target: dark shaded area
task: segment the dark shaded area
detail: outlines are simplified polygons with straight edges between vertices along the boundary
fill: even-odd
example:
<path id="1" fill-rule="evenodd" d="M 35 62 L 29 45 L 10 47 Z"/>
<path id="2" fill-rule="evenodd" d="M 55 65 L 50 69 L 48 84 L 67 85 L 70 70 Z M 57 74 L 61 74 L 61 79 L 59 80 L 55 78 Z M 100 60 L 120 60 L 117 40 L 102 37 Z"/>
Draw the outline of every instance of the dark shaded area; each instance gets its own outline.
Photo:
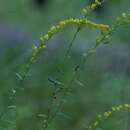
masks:
<path id="1" fill-rule="evenodd" d="M 42 7 L 46 5 L 48 1 L 49 0 L 33 0 L 35 5 L 41 8 Z"/>

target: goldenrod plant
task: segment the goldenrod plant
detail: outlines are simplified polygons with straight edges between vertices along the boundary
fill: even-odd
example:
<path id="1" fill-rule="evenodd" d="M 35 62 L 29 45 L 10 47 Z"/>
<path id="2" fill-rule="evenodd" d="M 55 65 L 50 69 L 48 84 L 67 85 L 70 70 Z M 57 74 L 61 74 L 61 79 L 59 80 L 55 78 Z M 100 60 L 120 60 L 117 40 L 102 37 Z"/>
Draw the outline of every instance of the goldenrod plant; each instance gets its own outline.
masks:
<path id="1" fill-rule="evenodd" d="M 82 18 L 69 18 L 61 21 L 51 27 L 45 35 L 41 36 L 40 37 L 39 41 L 39 45 L 33 45 L 32 53 L 28 60 L 27 64 L 25 65 L 25 69 L 22 74 L 18 73 L 16 73 L 17 77 L 20 79 L 20 83 L 23 83 L 26 79 L 31 68 L 34 63 L 34 62 L 38 57 L 48 46 L 47 42 L 55 35 L 60 31 L 64 29 L 65 26 L 70 25 L 76 25 L 77 29 L 66 51 L 65 58 L 69 53 L 71 51 L 72 45 L 78 34 L 78 32 L 82 30 L 82 28 L 83 28 L 87 27 L 96 29 L 100 31 L 100 35 L 95 38 L 95 45 L 92 45 L 92 47 L 88 49 L 84 53 L 81 57 L 81 61 L 79 65 L 74 68 L 74 71 L 70 80 L 68 83 L 62 83 L 59 81 L 52 78 L 47 79 L 55 85 L 61 86 L 55 89 L 51 96 L 51 102 L 50 106 L 47 111 L 42 116 L 44 117 L 43 121 L 43 125 L 41 129 L 46 130 L 55 118 L 59 112 L 60 112 L 66 98 L 67 94 L 70 90 L 73 82 L 75 81 L 76 77 L 84 65 L 88 57 L 92 54 L 96 52 L 97 48 L 100 44 L 108 44 L 113 34 L 116 30 L 117 28 L 122 26 L 129 25 L 130 23 L 130 14 L 128 13 L 124 13 L 119 17 L 117 17 L 113 25 L 110 25 L 96 22 L 88 19 L 88 15 L 90 15 L 92 11 L 93 11 L 105 1 L 101 0 L 95 0 L 95 2 L 88 6 L 82 9 L 83 14 L 84 12 L 84 17 Z M 122 105 L 116 106 L 111 108 L 111 110 L 106 112 L 102 115 L 98 116 L 96 121 L 89 125 L 87 129 L 95 129 L 105 120 L 110 118 L 116 112 L 125 111 L 130 109 L 130 104 L 124 104 Z M 59 100 L 57 108 L 53 110 L 52 106 L 57 98 L 57 94 L 61 93 L 61 99 L 58 99 Z M 14 106 L 9 106 L 12 107 L 16 107 Z M 67 60 L 67 57 L 66 59 L 63 60 Z"/>

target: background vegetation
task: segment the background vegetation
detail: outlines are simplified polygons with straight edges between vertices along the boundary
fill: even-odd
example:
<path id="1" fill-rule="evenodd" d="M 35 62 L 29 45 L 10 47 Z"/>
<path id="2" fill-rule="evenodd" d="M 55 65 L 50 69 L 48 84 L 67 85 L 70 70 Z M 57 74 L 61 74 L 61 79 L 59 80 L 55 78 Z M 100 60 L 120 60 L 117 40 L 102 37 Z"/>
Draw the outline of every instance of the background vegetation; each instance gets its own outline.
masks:
<path id="1" fill-rule="evenodd" d="M 20 72 L 25 64 L 27 59 L 31 52 L 31 48 L 34 43 L 38 44 L 40 35 L 45 33 L 51 25 L 63 19 L 73 17 L 81 17 L 81 11 L 84 6 L 92 1 L 86 0 L 44 0 L 43 4 L 39 4 L 32 0 L 0 0 L 0 112 L 1 110 L 0 119 L 0 130 L 41 130 L 44 123 L 44 115 L 50 102 L 50 94 L 53 90 L 55 86 L 48 79 L 50 78 L 55 80 L 60 78 L 60 82 L 67 83 L 72 76 L 72 72 L 75 66 L 79 64 L 81 56 L 86 49 L 87 48 L 94 44 L 96 36 L 98 32 L 93 29 L 83 29 L 79 34 L 75 41 L 69 57 L 63 65 L 62 70 L 59 72 L 60 67 L 63 62 L 63 58 L 68 45 L 71 40 L 76 29 L 76 26 L 68 26 L 61 32 L 56 35 L 47 43 L 48 45 L 46 49 L 38 59 L 31 69 L 30 74 L 24 84 L 20 85 L 17 76 L 17 72 Z M 130 53 L 129 51 L 130 47 L 130 29 L 128 26 L 120 29 L 112 37 L 110 44 L 100 46 L 98 49 L 96 54 L 88 58 L 87 62 L 72 85 L 72 90 L 69 92 L 61 111 L 56 117 L 54 121 L 50 124 L 48 130 L 81 130 L 86 128 L 91 121 L 95 118 L 97 114 L 102 113 L 110 109 L 114 105 L 125 103 L 130 103 L 130 86 L 129 88 L 130 82 L 129 78 L 130 76 L 130 59 L 129 61 Z M 114 22 L 115 18 L 123 12 L 130 12 L 129 4 L 130 0 L 109 0 L 104 3 L 102 7 L 93 12 L 91 19 L 103 23 L 110 24 Z M 97 130 L 126 130 L 130 129 L 129 122 L 129 113 L 126 114 L 122 113 L 118 113 L 113 116 L 113 118 L 103 123 Z M 56 109 L 57 102 L 56 101 L 52 109 Z"/>

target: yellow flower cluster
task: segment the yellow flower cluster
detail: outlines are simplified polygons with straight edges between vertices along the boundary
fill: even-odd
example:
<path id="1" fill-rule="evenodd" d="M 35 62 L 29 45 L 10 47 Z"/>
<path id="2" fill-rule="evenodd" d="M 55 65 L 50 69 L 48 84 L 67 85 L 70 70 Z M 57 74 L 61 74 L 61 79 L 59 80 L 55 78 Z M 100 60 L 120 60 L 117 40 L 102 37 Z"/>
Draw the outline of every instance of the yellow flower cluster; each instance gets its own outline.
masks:
<path id="1" fill-rule="evenodd" d="M 45 44 L 54 34 L 58 32 L 65 27 L 65 25 L 71 24 L 80 25 L 85 25 L 89 27 L 100 29 L 101 31 L 108 30 L 109 28 L 109 26 L 107 25 L 102 24 L 98 24 L 89 20 L 85 19 L 71 18 L 69 19 L 68 19 L 61 21 L 56 25 L 51 27 L 47 33 L 45 35 L 40 37 L 40 45 L 38 47 L 34 46 L 33 48 L 33 52 L 28 64 L 27 66 L 28 68 L 37 57 L 40 53 L 46 46 L 46 44 Z"/>
<path id="2" fill-rule="evenodd" d="M 102 4 L 99 0 L 95 0 L 95 2 L 88 6 L 84 8 L 83 7 L 83 11 L 82 9 L 83 13 L 85 13 L 85 15 L 88 15 L 99 6 Z"/>
<path id="3" fill-rule="evenodd" d="M 71 24 L 80 25 L 87 25 L 85 26 L 96 28 L 102 30 L 102 31 L 105 30 L 109 29 L 109 26 L 107 25 L 102 24 L 98 24 L 86 19 L 71 18 L 66 20 L 61 21 L 56 25 L 51 27 L 49 31 L 43 36 L 40 38 L 41 44 L 39 45 L 44 45 L 46 41 L 48 41 L 54 34 L 58 32 L 65 27 L 65 25 Z"/>
<path id="4" fill-rule="evenodd" d="M 89 130 L 97 128 L 100 123 L 101 125 L 101 122 L 111 117 L 112 117 L 112 115 L 116 112 L 120 112 L 128 110 L 130 110 L 130 104 L 121 104 L 123 105 L 113 106 L 111 109 L 111 110 L 105 112 L 101 115 L 98 115 L 96 120 L 90 125 L 89 124 L 88 129 L 91 129 Z"/>

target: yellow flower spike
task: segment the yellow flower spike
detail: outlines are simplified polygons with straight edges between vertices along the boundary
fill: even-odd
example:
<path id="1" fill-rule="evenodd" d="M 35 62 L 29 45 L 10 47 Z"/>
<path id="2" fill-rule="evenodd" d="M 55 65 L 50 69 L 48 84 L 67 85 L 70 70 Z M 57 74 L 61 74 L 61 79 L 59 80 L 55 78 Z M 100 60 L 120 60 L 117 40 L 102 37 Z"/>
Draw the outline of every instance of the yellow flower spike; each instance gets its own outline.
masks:
<path id="1" fill-rule="evenodd" d="M 50 39 L 51 37 L 52 36 L 57 32 L 61 30 L 65 25 L 70 24 L 74 24 L 79 25 L 79 24 L 92 27 L 92 28 L 96 28 L 100 30 L 108 30 L 109 28 L 109 26 L 107 25 L 102 24 L 98 24 L 92 21 L 84 19 L 80 19 L 76 18 L 75 19 L 73 18 L 65 20 L 58 22 L 60 23 L 55 26 L 52 26 L 48 32 L 48 33 L 44 35 L 44 36 L 39 39 L 42 41 L 46 41 Z M 48 34 L 51 33 L 51 35 Z"/>
<path id="2" fill-rule="evenodd" d="M 98 29 L 102 31 L 107 30 L 109 30 L 110 29 L 108 25 L 100 24 L 94 22 L 86 19 L 71 18 L 69 19 L 64 20 L 60 21 L 57 25 L 51 27 L 45 35 L 40 37 L 40 44 L 34 51 L 33 49 L 32 56 L 30 58 L 28 67 L 30 64 L 30 67 L 33 62 L 33 59 L 34 61 L 37 57 L 46 46 L 45 45 L 48 40 L 55 34 L 61 30 L 67 25 L 69 24 L 80 25 L 88 26 L 89 27 Z M 26 74 L 27 76 L 27 71 L 29 70 L 28 68 L 24 76 L 23 76 L 24 78 Z"/>
<path id="3" fill-rule="evenodd" d="M 97 128 L 99 125 L 100 124 L 105 120 L 109 119 L 110 118 L 114 115 L 114 113 L 118 112 L 122 112 L 128 110 L 130 110 L 130 104 L 123 104 L 116 106 L 112 106 L 111 110 L 104 112 L 101 116 L 101 114 L 97 116 L 98 120 L 93 121 L 90 125 L 89 128 L 90 126 L 92 130 L 93 128 L 93 130 Z"/>

